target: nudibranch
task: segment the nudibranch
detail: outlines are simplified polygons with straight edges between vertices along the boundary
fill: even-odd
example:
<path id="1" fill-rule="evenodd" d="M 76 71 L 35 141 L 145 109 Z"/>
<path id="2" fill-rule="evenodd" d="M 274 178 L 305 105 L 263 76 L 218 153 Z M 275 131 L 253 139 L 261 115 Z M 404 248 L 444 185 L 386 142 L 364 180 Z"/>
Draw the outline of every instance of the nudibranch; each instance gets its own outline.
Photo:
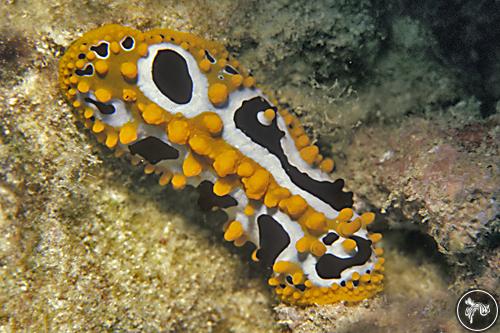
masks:
<path id="1" fill-rule="evenodd" d="M 169 184 L 176 190 L 189 185 L 197 187 L 200 193 L 199 203 L 202 209 L 223 209 L 229 218 L 224 227 L 224 239 L 240 246 L 250 241 L 254 247 L 251 257 L 272 272 L 268 282 L 283 301 L 300 305 L 333 303 L 339 301 L 358 302 L 382 291 L 384 266 L 383 249 L 378 245 L 382 234 L 369 232 L 366 227 L 374 221 L 375 213 L 368 212 L 358 215 L 352 209 L 352 193 L 343 191 L 343 179 L 332 180 L 333 161 L 322 156 L 306 134 L 298 119 L 256 85 L 254 77 L 218 43 L 205 40 L 191 34 L 165 29 L 156 29 L 146 32 L 118 25 L 107 25 L 87 33 L 68 48 L 61 60 L 59 72 L 61 88 L 85 126 L 95 134 L 98 141 L 115 150 L 117 156 L 127 155 L 134 164 L 144 163 L 144 173 L 157 175 L 161 186 Z"/>

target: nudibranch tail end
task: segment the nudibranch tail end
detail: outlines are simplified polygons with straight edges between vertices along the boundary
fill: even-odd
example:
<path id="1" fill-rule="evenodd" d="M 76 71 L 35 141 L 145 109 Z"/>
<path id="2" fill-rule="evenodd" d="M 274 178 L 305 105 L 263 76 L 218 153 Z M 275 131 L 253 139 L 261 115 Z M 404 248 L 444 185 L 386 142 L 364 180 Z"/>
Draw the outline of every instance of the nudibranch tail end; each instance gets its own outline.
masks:
<path id="1" fill-rule="evenodd" d="M 383 251 L 380 245 L 381 235 L 366 229 L 376 216 L 372 213 L 356 214 L 352 209 L 352 193 L 343 191 L 343 179 L 332 180 L 333 160 L 323 157 L 307 135 L 299 120 L 256 85 L 255 78 L 221 45 L 190 34 L 166 29 L 156 29 L 146 32 L 118 25 L 106 25 L 87 33 L 70 46 L 60 61 L 59 73 L 61 89 L 76 111 L 79 118 L 95 135 L 98 141 L 115 150 L 117 156 L 128 156 L 134 164 L 144 164 L 144 173 L 157 175 L 159 184 L 181 189 L 188 185 L 196 187 L 200 193 L 199 203 L 202 209 L 224 209 L 229 219 L 224 228 L 224 239 L 240 246 L 248 242 L 256 246 L 251 258 L 274 272 L 268 281 L 283 301 L 300 305 L 333 303 L 338 301 L 357 302 L 373 296 L 383 289 Z"/>

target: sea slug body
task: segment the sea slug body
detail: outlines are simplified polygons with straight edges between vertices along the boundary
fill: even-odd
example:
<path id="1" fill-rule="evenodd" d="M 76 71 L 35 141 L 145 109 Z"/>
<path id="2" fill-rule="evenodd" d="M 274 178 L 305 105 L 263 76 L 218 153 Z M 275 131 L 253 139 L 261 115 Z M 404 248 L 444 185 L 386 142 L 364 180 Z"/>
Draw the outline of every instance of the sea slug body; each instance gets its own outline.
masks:
<path id="1" fill-rule="evenodd" d="M 251 242 L 255 247 L 251 258 L 273 271 L 268 281 L 283 301 L 300 305 L 333 303 L 339 301 L 358 302 L 382 291 L 383 273 L 383 250 L 378 245 L 382 235 L 369 232 L 366 227 L 374 220 L 374 214 L 368 212 L 358 216 L 352 209 L 352 193 L 343 191 L 343 179 L 332 181 L 330 174 L 333 168 L 333 160 L 321 156 L 317 146 L 311 144 L 298 120 L 286 110 L 280 109 L 276 100 L 268 97 L 256 86 L 254 77 L 218 43 L 207 41 L 191 34 L 161 28 L 145 32 L 118 25 L 107 25 L 87 33 L 71 45 L 61 59 L 59 73 L 62 90 L 75 109 L 81 120 L 96 136 L 98 141 L 115 150 L 117 156 L 126 155 L 135 163 L 144 163 L 145 172 L 158 174 L 160 186 L 170 184 L 177 190 L 189 185 L 197 187 L 200 193 L 199 203 L 202 209 L 222 208 L 230 218 L 224 227 L 224 239 L 238 246 Z"/>

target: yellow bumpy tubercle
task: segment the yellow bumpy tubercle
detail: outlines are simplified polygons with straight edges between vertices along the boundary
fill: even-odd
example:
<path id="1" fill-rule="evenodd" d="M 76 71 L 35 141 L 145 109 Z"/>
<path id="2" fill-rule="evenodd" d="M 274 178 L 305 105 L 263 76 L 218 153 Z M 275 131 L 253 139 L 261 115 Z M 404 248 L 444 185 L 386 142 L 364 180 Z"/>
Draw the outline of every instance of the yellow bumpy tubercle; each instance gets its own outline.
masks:
<path id="1" fill-rule="evenodd" d="M 147 124 L 153 125 L 157 125 L 161 124 L 166 121 L 166 116 L 164 111 L 160 107 L 153 103 L 152 103 L 148 105 L 147 105 L 144 110 L 142 114 L 142 116 L 144 120 Z"/>

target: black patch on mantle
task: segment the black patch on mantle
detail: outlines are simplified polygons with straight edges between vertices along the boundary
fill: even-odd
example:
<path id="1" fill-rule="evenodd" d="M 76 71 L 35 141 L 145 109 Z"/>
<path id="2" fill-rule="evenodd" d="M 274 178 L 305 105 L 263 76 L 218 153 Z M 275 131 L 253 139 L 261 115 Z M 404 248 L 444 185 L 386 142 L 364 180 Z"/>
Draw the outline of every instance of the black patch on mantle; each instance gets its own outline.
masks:
<path id="1" fill-rule="evenodd" d="M 132 37 L 128 36 L 121 42 L 123 49 L 127 50 L 131 50 L 134 46 L 134 39 Z"/>
<path id="2" fill-rule="evenodd" d="M 340 258 L 332 254 L 325 254 L 320 258 L 316 264 L 316 270 L 319 276 L 324 279 L 339 279 L 343 270 L 350 267 L 362 265 L 370 259 L 372 252 L 371 246 L 372 242 L 369 240 L 356 236 L 349 237 L 357 243 L 357 253 L 353 257 L 345 258 Z"/>
<path id="3" fill-rule="evenodd" d="M 333 208 L 338 211 L 347 207 L 352 207 L 353 202 L 352 197 L 352 192 L 343 192 L 344 180 L 338 179 L 333 182 L 327 181 L 318 181 L 303 173 L 294 166 L 290 164 L 284 152 L 280 142 L 285 133 L 278 128 L 276 116 L 268 127 L 259 122 L 257 116 L 258 112 L 271 108 L 276 111 L 276 108 L 271 106 L 266 100 L 261 97 L 254 97 L 254 98 L 244 101 L 238 110 L 234 113 L 234 120 L 237 128 L 239 129 L 253 141 L 265 148 L 279 159 L 282 166 L 294 184 L 322 200 Z"/>
<path id="4" fill-rule="evenodd" d="M 137 154 L 141 156 L 145 159 L 152 164 L 156 164 L 162 160 L 177 159 L 179 156 L 179 151 L 168 144 L 157 138 L 152 136 L 149 136 L 133 144 L 129 145 L 129 149 L 132 154 Z"/>
<path id="5" fill-rule="evenodd" d="M 109 115 L 114 113 L 116 111 L 114 106 L 112 104 L 108 104 L 97 101 L 94 100 L 88 97 L 87 97 L 83 99 L 85 102 L 93 104 L 99 111 L 101 113 L 105 115 Z"/>
<path id="6" fill-rule="evenodd" d="M 259 248 L 257 251 L 257 257 L 262 265 L 267 268 L 271 268 L 279 255 L 290 243 L 290 238 L 288 234 L 278 221 L 277 222 L 271 215 L 260 215 L 257 220 L 259 231 Z"/>
<path id="7" fill-rule="evenodd" d="M 230 195 L 218 196 L 213 192 L 213 183 L 209 181 L 205 180 L 198 185 L 197 189 L 199 193 L 198 204 L 202 210 L 207 211 L 211 210 L 213 207 L 224 208 L 235 206 L 239 203 L 232 197 Z"/>
<path id="8" fill-rule="evenodd" d="M 88 64 L 82 69 L 76 69 L 75 72 L 77 75 L 82 76 L 92 76 L 94 72 L 92 64 Z"/>
<path id="9" fill-rule="evenodd" d="M 109 44 L 106 42 L 102 42 L 96 46 L 92 46 L 91 45 L 90 50 L 93 51 L 99 55 L 100 57 L 105 58 L 108 56 L 109 52 Z"/>
<path id="10" fill-rule="evenodd" d="M 153 62 L 152 69 L 152 76 L 155 84 L 162 94 L 177 104 L 186 104 L 192 99 L 193 82 L 191 78 L 186 60 L 178 53 L 173 50 L 167 49 L 158 51 Z"/>
<path id="11" fill-rule="evenodd" d="M 333 244 L 339 237 L 336 233 L 332 232 L 329 232 L 327 235 L 322 238 L 323 243 L 328 246 L 329 245 Z"/>

